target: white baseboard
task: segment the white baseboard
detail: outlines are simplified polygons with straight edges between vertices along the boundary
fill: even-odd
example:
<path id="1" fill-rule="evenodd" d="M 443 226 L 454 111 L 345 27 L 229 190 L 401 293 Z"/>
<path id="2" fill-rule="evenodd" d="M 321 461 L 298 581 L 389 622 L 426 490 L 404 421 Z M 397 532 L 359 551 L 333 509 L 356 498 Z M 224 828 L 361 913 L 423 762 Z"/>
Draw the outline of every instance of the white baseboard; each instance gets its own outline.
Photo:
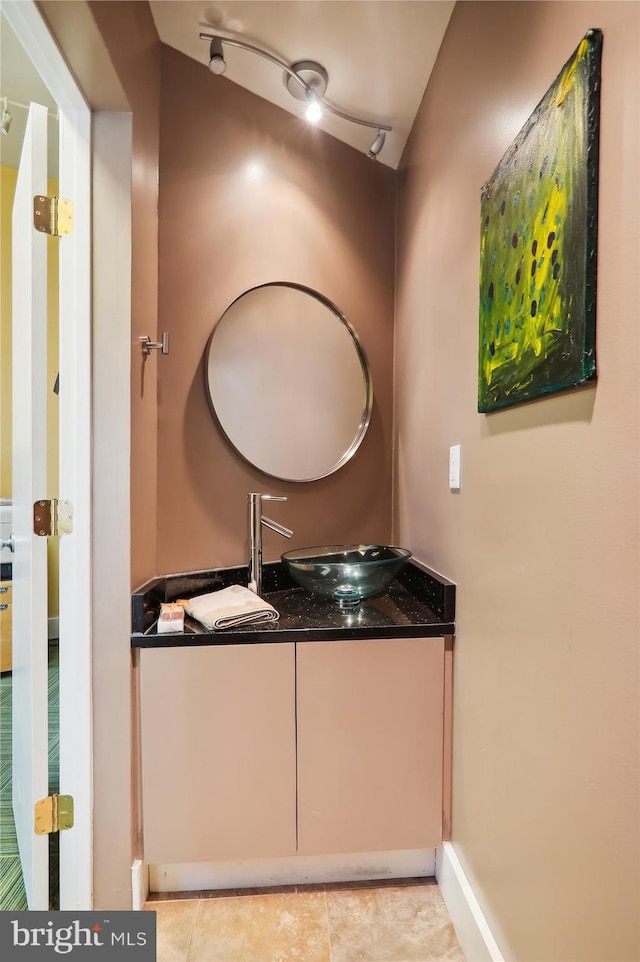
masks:
<path id="1" fill-rule="evenodd" d="M 491 931 L 469 882 L 461 865 L 451 842 L 445 842 L 438 850 L 436 860 L 436 876 L 440 890 L 452 920 L 459 941 L 465 955 L 469 962 L 506 962 Z"/>
<path id="2" fill-rule="evenodd" d="M 351 855 L 319 856 L 294 856 L 282 858 L 236 861 L 149 865 L 149 889 L 154 892 L 171 892 L 213 889 L 259 887 L 327 882 L 370 880 L 393 878 L 434 877 L 435 871 L 435 848 L 389 852 L 360 853 Z"/>
<path id="3" fill-rule="evenodd" d="M 143 910 L 145 904 L 148 899 L 149 891 L 149 874 L 148 867 L 140 859 L 136 859 L 132 865 L 132 909 L 135 911 Z"/>

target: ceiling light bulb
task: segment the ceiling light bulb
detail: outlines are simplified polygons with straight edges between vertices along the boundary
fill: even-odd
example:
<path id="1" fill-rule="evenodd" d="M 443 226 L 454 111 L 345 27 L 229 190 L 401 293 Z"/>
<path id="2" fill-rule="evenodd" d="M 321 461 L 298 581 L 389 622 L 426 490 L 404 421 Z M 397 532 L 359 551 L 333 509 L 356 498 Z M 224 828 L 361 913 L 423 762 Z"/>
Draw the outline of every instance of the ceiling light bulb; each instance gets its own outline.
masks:
<path id="1" fill-rule="evenodd" d="M 315 92 L 309 91 L 307 98 L 307 106 L 305 112 L 305 117 L 308 122 L 312 123 L 316 123 L 322 118 L 322 106 Z"/>
<path id="2" fill-rule="evenodd" d="M 0 124 L 0 128 L 3 134 L 8 134 L 12 121 L 12 116 L 8 110 L 8 106 L 7 99 L 3 97 L 3 104 L 2 115 Z"/>
<path id="3" fill-rule="evenodd" d="M 226 63 L 224 59 L 224 55 L 221 42 L 219 38 L 215 38 L 211 40 L 210 51 L 209 70 L 216 75 L 224 74 L 226 70 Z"/>

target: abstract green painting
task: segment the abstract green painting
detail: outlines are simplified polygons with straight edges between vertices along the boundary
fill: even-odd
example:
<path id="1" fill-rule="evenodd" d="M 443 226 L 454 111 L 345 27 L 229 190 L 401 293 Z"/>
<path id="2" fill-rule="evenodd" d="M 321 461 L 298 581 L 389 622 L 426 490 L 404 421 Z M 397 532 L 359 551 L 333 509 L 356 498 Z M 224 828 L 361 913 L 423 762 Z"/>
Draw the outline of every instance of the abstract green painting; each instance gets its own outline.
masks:
<path id="1" fill-rule="evenodd" d="M 595 337 L 599 103 L 602 32 L 590 29 L 505 154 L 483 189 L 481 199 L 481 235 L 478 411 L 485 412 L 527 401 L 596 379 Z"/>

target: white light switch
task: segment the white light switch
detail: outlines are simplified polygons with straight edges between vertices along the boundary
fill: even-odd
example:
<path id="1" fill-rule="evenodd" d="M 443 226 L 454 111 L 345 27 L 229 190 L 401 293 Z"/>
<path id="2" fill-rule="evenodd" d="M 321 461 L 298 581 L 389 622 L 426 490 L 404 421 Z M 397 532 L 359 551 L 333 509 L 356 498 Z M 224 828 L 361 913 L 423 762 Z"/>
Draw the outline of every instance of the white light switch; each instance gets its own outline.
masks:
<path id="1" fill-rule="evenodd" d="M 449 469 L 449 486 L 452 491 L 460 489 L 461 477 L 461 444 L 450 446 Z"/>

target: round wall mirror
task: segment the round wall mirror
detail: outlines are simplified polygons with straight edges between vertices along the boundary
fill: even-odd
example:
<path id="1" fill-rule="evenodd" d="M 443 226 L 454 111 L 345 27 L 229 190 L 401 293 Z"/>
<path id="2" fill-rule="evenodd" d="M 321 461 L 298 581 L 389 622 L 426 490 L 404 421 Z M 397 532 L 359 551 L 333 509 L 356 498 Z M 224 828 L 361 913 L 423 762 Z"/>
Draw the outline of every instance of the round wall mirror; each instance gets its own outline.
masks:
<path id="1" fill-rule="evenodd" d="M 291 283 L 268 283 L 245 292 L 230 305 L 213 329 L 205 354 L 205 377 L 207 394 L 214 416 L 227 440 L 244 459 L 268 475 L 287 481 L 313 481 L 331 474 L 352 457 L 364 437 L 371 415 L 373 392 L 365 354 L 350 324 L 331 302 L 314 291 Z"/>

